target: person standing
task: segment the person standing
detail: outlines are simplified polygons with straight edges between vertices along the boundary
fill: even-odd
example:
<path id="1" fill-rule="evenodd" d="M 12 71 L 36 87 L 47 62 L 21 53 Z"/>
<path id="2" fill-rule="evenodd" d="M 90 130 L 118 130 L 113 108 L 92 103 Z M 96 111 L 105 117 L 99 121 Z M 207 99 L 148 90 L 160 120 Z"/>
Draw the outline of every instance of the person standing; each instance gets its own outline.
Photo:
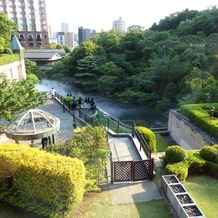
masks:
<path id="1" fill-rule="evenodd" d="M 89 96 L 87 99 L 87 108 L 90 109 L 90 107 L 91 101 Z"/>
<path id="2" fill-rule="evenodd" d="M 95 111 L 96 109 L 96 104 L 93 98 L 91 98 L 90 105 L 90 110 L 91 110 Z"/>
<path id="3" fill-rule="evenodd" d="M 75 95 L 72 100 L 72 108 L 75 109 L 77 108 L 77 101 L 75 97 Z"/>
<path id="4" fill-rule="evenodd" d="M 78 107 L 81 108 L 82 106 L 82 104 L 83 100 L 80 96 L 77 101 L 78 103 Z"/>
<path id="5" fill-rule="evenodd" d="M 85 108 L 89 107 L 88 106 L 88 99 L 87 101 L 88 98 L 86 96 L 84 101 L 85 103 Z"/>
<path id="6" fill-rule="evenodd" d="M 42 150 L 44 150 L 48 143 L 48 139 L 49 138 L 45 137 L 43 138 L 42 138 L 41 142 L 42 146 Z"/>
<path id="7" fill-rule="evenodd" d="M 52 97 L 53 100 L 55 96 L 55 89 L 53 87 L 51 91 Z"/>

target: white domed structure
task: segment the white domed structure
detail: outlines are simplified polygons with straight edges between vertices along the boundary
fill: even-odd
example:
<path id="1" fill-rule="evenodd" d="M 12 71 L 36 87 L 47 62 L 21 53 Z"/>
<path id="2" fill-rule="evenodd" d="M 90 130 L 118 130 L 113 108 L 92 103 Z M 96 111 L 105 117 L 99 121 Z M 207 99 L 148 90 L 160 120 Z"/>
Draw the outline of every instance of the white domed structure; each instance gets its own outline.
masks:
<path id="1" fill-rule="evenodd" d="M 7 137 L 16 141 L 23 141 L 40 139 L 45 137 L 52 136 L 60 129 L 60 120 L 54 116 L 47 112 L 39 109 L 31 109 L 21 113 L 16 117 L 9 122 L 5 129 L 5 133 Z"/>

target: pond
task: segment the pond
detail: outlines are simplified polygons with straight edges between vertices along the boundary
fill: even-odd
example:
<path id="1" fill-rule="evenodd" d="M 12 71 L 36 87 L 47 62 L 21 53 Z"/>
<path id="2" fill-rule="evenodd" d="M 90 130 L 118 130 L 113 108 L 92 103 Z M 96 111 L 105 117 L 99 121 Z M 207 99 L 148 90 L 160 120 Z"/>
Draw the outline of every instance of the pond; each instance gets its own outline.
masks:
<path id="1" fill-rule="evenodd" d="M 69 84 L 60 82 L 43 79 L 37 86 L 36 88 L 40 91 L 46 91 L 50 92 L 53 87 L 57 92 L 63 96 L 67 96 L 67 94 L 71 93 L 72 95 L 77 97 L 81 96 L 84 100 L 85 97 L 89 97 L 94 99 L 96 103 L 97 106 L 107 113 L 123 122 L 130 120 L 138 121 L 142 121 L 147 124 L 145 125 L 149 128 L 167 127 L 168 118 L 162 114 L 156 112 L 151 108 L 145 106 L 137 105 L 128 105 L 121 103 L 116 100 L 103 97 L 98 94 L 94 93 L 90 93 L 84 92 L 73 86 Z"/>

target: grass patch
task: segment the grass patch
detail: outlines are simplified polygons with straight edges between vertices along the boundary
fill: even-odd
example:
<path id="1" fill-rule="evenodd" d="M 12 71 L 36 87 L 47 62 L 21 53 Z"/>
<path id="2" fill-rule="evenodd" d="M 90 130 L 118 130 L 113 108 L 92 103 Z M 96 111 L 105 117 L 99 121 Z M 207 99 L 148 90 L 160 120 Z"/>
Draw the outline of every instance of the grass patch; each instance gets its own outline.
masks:
<path id="1" fill-rule="evenodd" d="M 215 178 L 205 175 L 190 175 L 186 180 L 186 182 L 184 182 L 184 185 L 187 190 L 190 194 L 193 199 L 207 218 L 217 218 L 218 203 L 217 198 L 218 200 L 218 187 L 217 178 Z"/>
<path id="2" fill-rule="evenodd" d="M 170 213 L 168 207 L 166 203 L 163 199 L 158 200 L 154 200 L 147 202 L 140 202 L 133 204 L 123 204 L 113 205 L 111 201 L 111 197 L 109 187 L 108 185 L 102 192 L 98 193 L 88 193 L 85 197 L 83 203 L 76 208 L 71 217 L 72 218 L 100 218 L 104 217 L 109 218 L 118 218 L 122 217 L 129 218 L 135 217 L 134 218 L 146 217 L 147 218 L 169 218 L 174 217 Z"/>
<path id="3" fill-rule="evenodd" d="M 111 201 L 111 196 L 109 188 L 109 184 L 105 182 L 102 186 L 102 192 L 96 192 L 86 193 L 83 202 L 75 208 L 69 218 L 103 218 L 101 217 L 110 218 L 118 218 L 122 217 L 129 218 L 133 218 L 131 217 L 138 218 L 142 217 L 151 218 L 173 218 L 173 216 L 170 212 L 168 205 L 163 199 L 149 201 L 147 202 L 143 202 L 124 204 L 113 205 Z M 0 218 L 30 218 L 44 218 L 42 217 L 33 215 L 33 214 L 25 212 L 21 209 L 14 210 L 13 207 L 7 206 L 9 207 L 3 207 L 1 204 L 0 209 Z M 159 180 L 162 171 L 158 171 L 158 176 L 156 176 L 155 180 Z"/>
<path id="4" fill-rule="evenodd" d="M 165 152 L 166 148 L 167 150 L 168 144 L 167 143 L 160 134 L 154 134 L 156 135 L 156 139 L 157 145 L 156 143 L 157 151 L 158 152 Z"/>

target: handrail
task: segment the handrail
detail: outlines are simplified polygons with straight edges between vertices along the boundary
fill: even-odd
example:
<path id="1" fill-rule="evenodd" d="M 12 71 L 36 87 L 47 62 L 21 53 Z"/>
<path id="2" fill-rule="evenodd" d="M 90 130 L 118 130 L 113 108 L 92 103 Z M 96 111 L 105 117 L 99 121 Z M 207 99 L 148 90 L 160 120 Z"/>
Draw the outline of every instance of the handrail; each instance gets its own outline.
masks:
<path id="1" fill-rule="evenodd" d="M 139 141 L 140 145 L 140 150 L 143 149 L 146 154 L 148 158 L 151 158 L 151 148 L 147 143 L 142 133 L 140 133 L 137 129 L 137 127 L 134 120 L 123 120 L 123 122 L 115 118 L 110 116 L 102 117 L 99 116 L 98 113 L 95 113 L 95 110 L 92 110 L 92 114 L 91 115 L 85 112 L 83 108 L 80 108 L 79 111 L 79 118 L 83 118 L 85 122 L 85 125 L 89 124 L 93 126 L 100 125 L 100 124 L 104 126 L 109 129 L 111 129 L 111 125 L 115 125 L 115 129 L 117 126 L 117 132 L 118 134 L 121 133 L 121 129 L 126 131 L 128 130 L 132 130 L 130 131 L 133 137 L 136 135 Z M 65 99 L 66 98 L 60 95 L 60 94 L 56 92 L 55 95 L 55 96 L 61 103 L 63 105 L 63 109 L 67 106 L 70 110 L 70 102 Z M 124 121 L 127 122 L 131 122 L 132 125 L 130 126 L 124 123 L 123 124 Z"/>

